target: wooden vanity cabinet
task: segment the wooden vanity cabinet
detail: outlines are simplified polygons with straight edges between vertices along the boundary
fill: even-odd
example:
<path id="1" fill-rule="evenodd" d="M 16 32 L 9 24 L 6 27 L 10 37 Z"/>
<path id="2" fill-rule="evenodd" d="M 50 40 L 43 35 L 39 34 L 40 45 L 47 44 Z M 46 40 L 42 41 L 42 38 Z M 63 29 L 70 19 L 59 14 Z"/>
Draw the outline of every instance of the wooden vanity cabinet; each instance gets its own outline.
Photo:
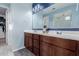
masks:
<path id="1" fill-rule="evenodd" d="M 24 40 L 25 38 L 24 43 L 25 47 L 31 51 L 37 56 L 72 56 L 79 55 L 79 41 L 67 39 L 56 37 L 48 36 L 36 34 L 30 33 L 24 33 Z"/>
<path id="2" fill-rule="evenodd" d="M 28 50 L 32 51 L 33 47 L 32 46 L 33 42 L 32 44 L 32 33 L 24 33 L 25 37 L 24 35 L 25 40 L 24 41 L 24 45 Z"/>

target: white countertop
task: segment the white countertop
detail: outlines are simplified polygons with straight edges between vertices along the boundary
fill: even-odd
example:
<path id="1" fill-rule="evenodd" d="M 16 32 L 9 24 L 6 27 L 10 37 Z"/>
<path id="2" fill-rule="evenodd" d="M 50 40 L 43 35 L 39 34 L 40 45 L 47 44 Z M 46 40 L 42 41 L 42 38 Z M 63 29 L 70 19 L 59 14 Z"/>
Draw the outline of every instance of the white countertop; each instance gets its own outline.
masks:
<path id="1" fill-rule="evenodd" d="M 79 35 L 66 34 L 63 33 L 61 34 L 49 33 L 36 32 L 30 31 L 24 31 L 24 32 L 36 34 L 48 36 L 56 37 L 68 39 L 75 40 L 79 40 Z"/>

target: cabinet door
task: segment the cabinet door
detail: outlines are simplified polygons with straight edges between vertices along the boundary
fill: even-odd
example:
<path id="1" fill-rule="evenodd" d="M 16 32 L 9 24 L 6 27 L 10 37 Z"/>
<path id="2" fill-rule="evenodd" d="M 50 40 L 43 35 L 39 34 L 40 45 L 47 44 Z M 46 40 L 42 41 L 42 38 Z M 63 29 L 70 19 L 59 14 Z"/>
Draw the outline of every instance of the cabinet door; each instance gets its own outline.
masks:
<path id="1" fill-rule="evenodd" d="M 54 55 L 57 56 L 75 56 L 75 52 L 62 48 L 54 46 Z"/>
<path id="2" fill-rule="evenodd" d="M 28 37 L 28 46 L 30 47 L 28 47 L 31 52 L 32 50 L 32 38 L 30 37 Z"/>
<path id="3" fill-rule="evenodd" d="M 40 49 L 39 48 L 39 40 L 33 40 L 33 47 Z"/>
<path id="4" fill-rule="evenodd" d="M 40 47 L 39 42 L 39 35 L 35 34 L 33 34 L 33 53 L 38 56 L 39 56 L 39 50 L 40 48 L 39 45 Z"/>
<path id="5" fill-rule="evenodd" d="M 28 50 L 29 44 L 29 40 L 27 36 L 24 42 L 25 42 L 25 46 Z"/>
<path id="6" fill-rule="evenodd" d="M 40 49 L 39 48 L 39 41 L 40 43 L 39 39 L 39 35 L 35 34 L 33 36 L 33 47 Z"/>
<path id="7" fill-rule="evenodd" d="M 40 42 L 40 55 L 43 56 L 51 56 L 51 46 L 48 44 L 44 42 Z"/>
<path id="8" fill-rule="evenodd" d="M 32 51 L 32 34 L 30 33 L 25 33 L 25 38 L 24 43 L 25 47 L 31 51 Z"/>
<path id="9" fill-rule="evenodd" d="M 28 36 L 27 37 L 25 32 L 24 35 L 24 46 L 28 49 L 29 46 L 28 41 L 29 41 Z"/>

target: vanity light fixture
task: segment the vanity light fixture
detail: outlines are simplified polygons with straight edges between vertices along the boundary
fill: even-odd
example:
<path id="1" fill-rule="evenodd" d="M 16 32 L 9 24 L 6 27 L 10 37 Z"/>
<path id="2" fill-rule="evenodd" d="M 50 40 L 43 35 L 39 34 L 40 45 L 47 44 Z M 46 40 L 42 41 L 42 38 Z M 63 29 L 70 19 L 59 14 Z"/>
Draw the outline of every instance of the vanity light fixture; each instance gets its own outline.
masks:
<path id="1" fill-rule="evenodd" d="M 43 9 L 43 6 L 39 4 L 37 4 L 33 9 L 34 14 L 35 13 Z"/>

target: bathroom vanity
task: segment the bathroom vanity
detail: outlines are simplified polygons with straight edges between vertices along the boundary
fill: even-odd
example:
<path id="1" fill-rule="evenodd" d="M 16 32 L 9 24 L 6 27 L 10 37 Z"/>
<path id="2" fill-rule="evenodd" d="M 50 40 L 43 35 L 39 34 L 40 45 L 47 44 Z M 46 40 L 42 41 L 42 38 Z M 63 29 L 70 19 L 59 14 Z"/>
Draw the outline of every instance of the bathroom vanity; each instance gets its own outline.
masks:
<path id="1" fill-rule="evenodd" d="M 62 32 L 57 32 L 57 34 L 51 33 L 53 34 L 46 33 L 44 32 L 48 32 L 52 30 L 59 31 L 79 31 L 79 25 L 78 27 L 79 23 L 78 24 L 79 20 L 79 15 L 78 17 L 79 13 L 78 14 L 79 10 L 77 12 L 75 9 L 77 5 L 77 4 L 70 3 L 66 4 L 62 3 L 58 4 L 56 3 L 52 5 L 45 9 L 33 14 L 32 17 L 32 26 L 33 24 L 32 29 L 33 31 L 37 30 L 41 30 L 42 31 L 43 29 L 43 33 L 37 32 L 39 33 L 35 32 L 26 32 L 26 31 L 24 32 L 25 38 L 25 42 L 24 40 L 25 44 L 24 42 L 25 47 L 33 53 L 38 56 L 75 56 L 79 55 L 79 36 L 71 34 L 66 34 L 68 35 L 64 34 L 60 33 Z"/>
<path id="2" fill-rule="evenodd" d="M 24 36 L 25 40 L 24 38 L 24 44 L 26 48 L 27 49 L 33 53 L 38 56 L 75 56 L 79 55 L 79 41 L 77 40 L 65 38 L 63 36 L 59 35 L 59 36 L 47 34 L 40 33 L 28 32 L 24 32 Z"/>

